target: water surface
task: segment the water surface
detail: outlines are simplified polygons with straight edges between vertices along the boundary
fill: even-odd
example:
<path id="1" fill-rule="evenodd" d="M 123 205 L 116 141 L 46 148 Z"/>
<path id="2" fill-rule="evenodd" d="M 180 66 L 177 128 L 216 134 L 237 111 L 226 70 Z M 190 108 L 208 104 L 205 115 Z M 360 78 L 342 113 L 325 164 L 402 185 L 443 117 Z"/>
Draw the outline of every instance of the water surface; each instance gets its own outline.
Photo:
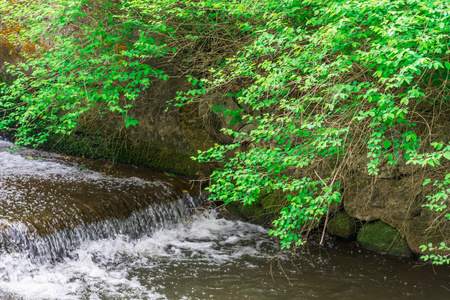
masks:
<path id="1" fill-rule="evenodd" d="M 14 299 L 439 299 L 450 299 L 450 268 L 433 268 L 429 265 L 421 265 L 413 260 L 377 254 L 363 249 L 354 243 L 345 244 L 330 240 L 323 248 L 311 243 L 308 248 L 297 250 L 296 255 L 288 252 L 278 253 L 277 241 L 270 239 L 265 228 L 244 222 L 223 219 L 214 211 L 194 210 L 200 203 L 198 192 L 187 180 L 171 175 L 128 166 L 111 167 L 104 161 L 92 161 L 27 149 L 13 153 L 6 151 L 12 144 L 0 140 L 0 221 L 2 229 L 0 255 L 0 297 Z"/>

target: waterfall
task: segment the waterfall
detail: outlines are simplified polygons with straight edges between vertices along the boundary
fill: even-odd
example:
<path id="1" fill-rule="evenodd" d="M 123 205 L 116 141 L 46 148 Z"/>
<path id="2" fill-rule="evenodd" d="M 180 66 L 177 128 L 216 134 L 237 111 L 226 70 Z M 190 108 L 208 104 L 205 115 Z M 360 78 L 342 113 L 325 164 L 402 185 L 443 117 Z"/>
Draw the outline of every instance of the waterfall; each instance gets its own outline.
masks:
<path id="1" fill-rule="evenodd" d="M 91 170 L 60 155 L 23 148 L 17 152 L 8 151 L 13 145 L 6 141 L 0 139 L 0 251 L 7 252 L 15 251 L 26 253 L 33 262 L 43 263 L 56 261 L 68 256 L 84 241 L 104 239 L 120 235 L 135 239 L 159 229 L 168 227 L 178 223 L 188 221 L 193 211 L 201 202 L 201 197 L 190 190 L 192 186 L 186 179 L 173 178 L 164 174 L 154 173 L 142 177 L 112 176 Z"/>

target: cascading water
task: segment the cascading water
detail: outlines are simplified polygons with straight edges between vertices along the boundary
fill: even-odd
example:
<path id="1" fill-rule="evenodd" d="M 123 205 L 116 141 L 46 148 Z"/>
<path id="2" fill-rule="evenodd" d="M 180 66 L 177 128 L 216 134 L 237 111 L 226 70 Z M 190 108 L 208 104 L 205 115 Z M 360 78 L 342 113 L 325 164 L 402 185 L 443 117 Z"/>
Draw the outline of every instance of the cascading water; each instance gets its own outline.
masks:
<path id="1" fill-rule="evenodd" d="M 0 212 L 0 246 L 3 251 L 25 251 L 32 261 L 51 262 L 68 255 L 84 241 L 108 238 L 122 234 L 134 239 L 163 227 L 187 220 L 191 215 L 192 210 L 198 205 L 200 197 L 191 195 L 180 187 L 189 188 L 187 183 L 177 179 L 177 186 L 166 180 L 156 179 L 146 180 L 134 177 L 128 178 L 118 178 L 57 162 L 61 157 L 54 154 L 46 159 L 33 156 L 31 151 L 24 149 L 24 153 L 4 151 L 13 145 L 5 141 L 0 142 L 0 173 L 0 191 L 2 208 Z"/>
<path id="2" fill-rule="evenodd" d="M 13 284 L 25 285 L 24 279 L 31 275 L 39 268 L 44 269 L 68 259 L 79 259 L 79 251 L 86 245 L 100 241 L 111 240 L 136 240 L 146 235 L 187 221 L 191 218 L 193 211 L 201 202 L 201 196 L 189 191 L 192 187 L 185 179 L 174 179 L 163 174 L 148 172 L 142 178 L 117 174 L 114 177 L 101 172 L 95 172 L 72 161 L 65 161 L 70 158 L 55 154 L 30 150 L 25 148 L 18 151 L 10 151 L 14 144 L 0 139 L 0 256 L 4 265 L 0 270 L 0 286 L 5 286 L 6 293 Z M 61 298 L 70 297 L 64 293 L 50 297 Z M 40 295 L 26 295 L 32 298 Z M 23 293 L 22 289 L 17 296 Z"/>
<path id="3" fill-rule="evenodd" d="M 246 299 L 424 299 L 448 299 L 450 284 L 447 269 L 434 273 L 431 268 L 416 268 L 416 263 L 369 252 L 355 246 L 342 248 L 329 244 L 325 247 L 298 251 L 294 260 L 286 253 L 280 253 L 274 258 L 278 245 L 267 236 L 267 230 L 257 225 L 219 218 L 215 212 L 192 211 L 201 203 L 201 197 L 188 181 L 165 174 L 122 165 L 112 171 L 102 161 L 91 161 L 28 149 L 9 153 L 11 143 L 0 140 L 0 299 Z"/>

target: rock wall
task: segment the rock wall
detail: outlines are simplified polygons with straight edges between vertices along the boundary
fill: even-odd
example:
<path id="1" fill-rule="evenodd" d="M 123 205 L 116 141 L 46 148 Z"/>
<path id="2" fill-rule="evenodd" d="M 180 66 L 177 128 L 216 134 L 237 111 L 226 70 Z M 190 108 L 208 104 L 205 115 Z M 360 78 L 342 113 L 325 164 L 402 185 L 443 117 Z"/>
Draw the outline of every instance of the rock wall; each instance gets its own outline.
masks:
<path id="1" fill-rule="evenodd" d="M 188 88 L 187 83 L 184 79 L 173 78 L 166 81 L 153 80 L 151 87 L 144 91 L 138 99 L 133 102 L 133 106 L 128 113 L 140 121 L 138 125 L 126 128 L 124 118 L 116 113 L 112 113 L 99 106 L 82 115 L 75 131 L 69 136 L 53 135 L 44 146 L 45 148 L 84 156 L 109 159 L 115 162 L 136 164 L 158 170 L 162 170 L 192 177 L 210 172 L 211 165 L 200 165 L 190 158 L 197 155 L 197 150 L 207 150 L 216 143 L 223 142 L 219 131 L 221 124 L 214 128 L 208 125 L 214 117 L 220 123 L 218 116 L 211 111 L 209 115 L 201 115 L 198 105 L 190 105 L 180 108 L 169 105 L 167 101 L 175 97 L 177 91 Z"/>
<path id="2" fill-rule="evenodd" d="M 398 230 L 401 236 L 406 239 L 411 250 L 417 253 L 421 252 L 419 247 L 425 244 L 432 243 L 437 244 L 443 241 L 450 241 L 450 222 L 441 214 L 437 213 L 422 205 L 426 203 L 426 194 L 431 191 L 425 191 L 422 185 L 425 178 L 424 174 L 417 173 L 402 177 L 398 179 L 394 178 L 386 178 L 377 180 L 362 173 L 356 173 L 349 180 L 344 192 L 343 201 L 345 211 L 351 216 L 362 221 L 368 222 L 380 220 Z"/>

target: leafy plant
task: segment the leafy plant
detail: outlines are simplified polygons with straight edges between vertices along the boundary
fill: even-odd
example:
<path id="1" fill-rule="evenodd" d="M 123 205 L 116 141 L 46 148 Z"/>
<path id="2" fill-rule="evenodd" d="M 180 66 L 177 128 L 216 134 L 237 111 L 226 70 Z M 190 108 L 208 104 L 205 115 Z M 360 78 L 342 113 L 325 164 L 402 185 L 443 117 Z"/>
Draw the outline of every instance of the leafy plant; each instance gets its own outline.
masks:
<path id="1" fill-rule="evenodd" d="M 68 1 L 26 1 L 27 5 L 2 1 L 0 8 L 2 20 L 20 28 L 17 34 L 6 38 L 19 45 L 26 40 L 36 43 L 36 50 L 16 66 L 12 65 L 8 66 L 8 73 L 16 78 L 12 84 L 2 86 L 0 108 L 6 113 L 0 124 L 0 130 L 12 129 L 16 130 L 16 143 L 23 145 L 36 145 L 45 141 L 50 132 L 68 134 L 73 131 L 80 115 L 92 108 L 115 111 L 123 115 L 126 127 L 137 125 L 138 121 L 128 114 L 128 110 L 141 91 L 149 87 L 149 77 L 157 77 L 165 80 L 169 77 L 162 71 L 154 68 L 147 63 L 149 59 L 163 55 L 167 50 L 143 30 L 133 42 L 137 20 L 117 15 L 124 8 L 121 3 L 101 2 L 93 11 L 85 0 Z"/>
<path id="2" fill-rule="evenodd" d="M 17 66 L 10 66 L 10 73 L 17 78 L 11 86 L 3 86 L 0 107 L 6 116 L 0 123 L 0 129 L 15 128 L 19 143 L 35 145 L 45 140 L 49 132 L 69 133 L 75 128 L 78 117 L 92 107 L 116 111 L 123 115 L 127 125 L 137 125 L 137 121 L 128 115 L 128 110 L 142 89 L 149 88 L 149 77 L 168 78 L 163 71 L 151 67 L 153 61 L 176 61 L 180 75 L 187 75 L 193 89 L 180 92 L 172 102 L 178 106 L 202 100 L 212 93 L 235 98 L 240 107 L 238 111 L 225 107 L 216 107 L 217 112 L 232 115 L 232 124 L 222 130 L 234 141 L 226 145 L 217 145 L 193 158 L 201 162 L 216 162 L 221 166 L 211 174 L 211 199 L 250 205 L 266 194 L 279 191 L 286 195 L 287 204 L 269 233 L 280 238 L 284 249 L 303 244 L 302 233 L 307 223 L 322 218 L 332 203 L 340 201 L 341 187 L 347 165 L 361 157 L 366 157 L 367 172 L 376 179 L 382 164 L 396 165 L 403 162 L 435 169 L 450 157 L 450 144 L 432 140 L 438 116 L 446 113 L 449 105 L 450 39 L 448 23 L 450 8 L 449 1 L 411 0 L 328 0 L 281 0 L 233 0 L 183 1 L 167 0 L 132 0 L 120 2 L 96 2 L 93 6 L 84 1 L 31 1 L 35 6 L 15 8 L 23 4 L 2 0 L 0 6 L 1 20 L 19 26 L 21 34 L 9 39 L 21 44 L 33 40 L 38 50 Z M 435 182 L 436 193 L 428 196 L 426 206 L 449 219 L 447 176 L 443 183 Z M 449 261 L 445 256 L 423 256 L 437 263 Z M 444 242 L 439 248 L 448 250 Z"/>
<path id="3" fill-rule="evenodd" d="M 211 198 L 228 202 L 239 201 L 249 205 L 265 194 L 275 190 L 284 191 L 290 204 L 284 209 L 270 234 L 281 237 L 283 249 L 302 243 L 299 235 L 303 226 L 311 220 L 321 218 L 332 201 L 339 201 L 340 192 L 338 182 L 347 163 L 365 152 L 368 158 L 367 169 L 369 175 L 378 176 L 381 161 L 395 166 L 401 161 L 434 168 L 447 151 L 427 152 L 420 134 L 413 129 L 419 121 L 414 111 L 420 105 L 424 112 L 437 106 L 448 107 L 449 33 L 445 22 L 449 17 L 449 3 L 441 1 L 281 1 L 274 10 L 272 1 L 262 1 L 257 4 L 246 2 L 247 20 L 242 30 L 253 37 L 252 42 L 242 47 L 222 65 L 211 70 L 211 76 L 203 79 L 203 87 L 179 95 L 178 101 L 187 103 L 212 90 L 234 91 L 236 86 L 241 87 L 236 94 L 238 102 L 251 112 L 242 117 L 248 130 L 223 129 L 234 138 L 235 144 L 219 145 L 198 155 L 197 160 L 222 162 L 223 167 L 212 174 Z M 428 197 L 427 206 L 436 211 L 447 210 L 446 191 Z M 221 13 L 235 15 L 239 5 Z M 430 123 L 434 116 L 419 115 Z M 263 3 L 268 9 L 256 7 Z M 423 139 L 430 138 L 422 134 Z"/>

